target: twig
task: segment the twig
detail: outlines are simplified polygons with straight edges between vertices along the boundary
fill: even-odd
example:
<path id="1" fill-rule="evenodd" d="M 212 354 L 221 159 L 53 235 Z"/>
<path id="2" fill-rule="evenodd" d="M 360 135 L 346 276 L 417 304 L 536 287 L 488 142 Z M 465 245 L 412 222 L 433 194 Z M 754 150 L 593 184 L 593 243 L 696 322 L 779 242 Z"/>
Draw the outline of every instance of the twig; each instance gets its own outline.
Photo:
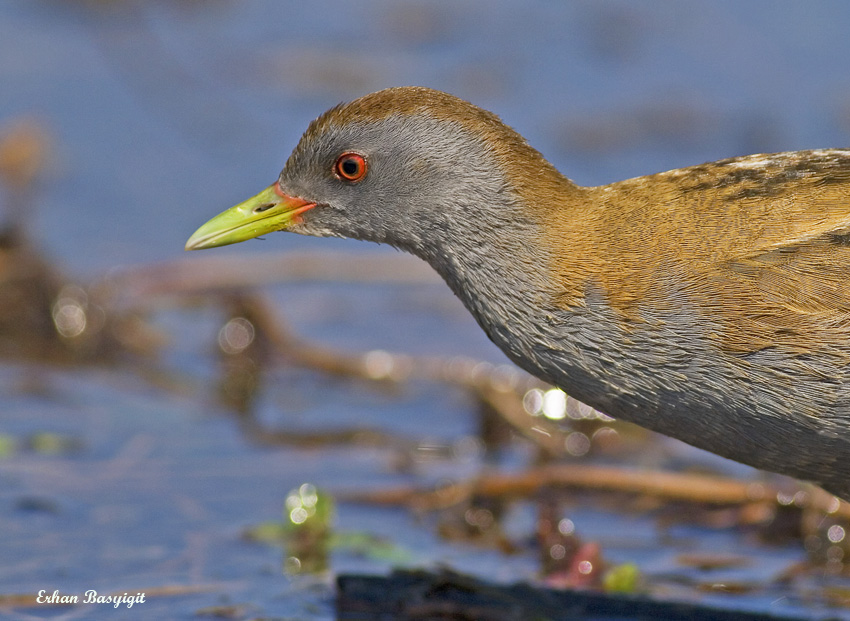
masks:
<path id="1" fill-rule="evenodd" d="M 758 502 L 776 501 L 777 490 L 762 483 L 742 481 L 723 477 L 659 471 L 636 470 L 616 467 L 573 464 L 558 464 L 529 469 L 519 474 L 485 474 L 473 481 L 444 487 L 436 490 L 402 486 L 372 491 L 361 491 L 351 494 L 337 494 L 338 498 L 348 501 L 392 505 L 412 505 L 424 509 L 435 509 L 457 504 L 472 494 L 487 497 L 529 497 L 548 487 L 587 489 L 599 491 L 618 492 L 647 495 L 667 500 L 712 505 L 740 505 Z M 813 507 L 837 517 L 850 518 L 850 504 L 842 502 L 836 510 L 831 496 L 812 495 Z"/>
<path id="2" fill-rule="evenodd" d="M 244 290 L 263 285 L 286 282 L 342 282 L 416 284 L 439 284 L 440 279 L 427 264 L 412 256 L 399 254 L 389 257 L 378 254 L 371 255 L 335 252 L 308 252 L 304 251 L 253 255 L 206 256 L 150 265 L 125 268 L 111 274 L 97 287 L 101 293 L 125 298 L 128 304 L 138 305 L 155 296 L 204 294 L 233 290 Z"/>
<path id="3" fill-rule="evenodd" d="M 385 352 L 368 352 L 364 354 L 347 354 L 305 342 L 295 337 L 285 328 L 268 299 L 258 294 L 240 296 L 241 305 L 277 352 L 293 364 L 328 374 L 370 381 L 399 383 L 413 377 L 452 384 L 471 391 L 480 401 L 493 409 L 513 428 L 540 447 L 550 456 L 557 457 L 566 454 L 563 433 L 557 425 L 543 418 L 530 416 L 522 406 L 522 395 L 532 387 L 541 387 L 545 384 L 511 367 L 499 367 L 471 359 L 418 358 Z"/>

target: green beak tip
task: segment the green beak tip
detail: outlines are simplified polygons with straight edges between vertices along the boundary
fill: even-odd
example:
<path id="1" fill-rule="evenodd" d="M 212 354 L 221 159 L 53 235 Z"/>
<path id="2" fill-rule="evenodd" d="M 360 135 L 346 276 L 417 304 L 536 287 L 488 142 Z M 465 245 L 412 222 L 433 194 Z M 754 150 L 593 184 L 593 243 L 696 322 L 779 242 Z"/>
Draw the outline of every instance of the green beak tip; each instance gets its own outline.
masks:
<path id="1" fill-rule="evenodd" d="M 288 200 L 275 192 L 273 185 L 258 194 L 214 217 L 200 227 L 185 243 L 185 250 L 195 250 L 211 248 L 233 244 L 248 240 L 264 234 L 286 228 L 294 216 L 292 200 Z"/>

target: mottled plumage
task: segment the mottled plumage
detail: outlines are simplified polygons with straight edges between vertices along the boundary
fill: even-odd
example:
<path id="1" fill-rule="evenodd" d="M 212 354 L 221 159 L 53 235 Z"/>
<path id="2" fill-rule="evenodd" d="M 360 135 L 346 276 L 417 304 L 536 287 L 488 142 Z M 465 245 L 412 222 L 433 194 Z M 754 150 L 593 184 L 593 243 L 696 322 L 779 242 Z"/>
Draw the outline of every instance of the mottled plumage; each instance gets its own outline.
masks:
<path id="1" fill-rule="evenodd" d="M 274 186 L 202 227 L 186 247 L 219 246 L 283 227 L 302 234 L 344 236 L 391 244 L 420 256 L 436 268 L 496 344 L 519 365 L 600 410 L 751 465 L 813 481 L 850 500 L 850 150 L 818 150 L 734 158 L 591 188 L 579 187 L 564 177 L 521 137 L 492 114 L 445 93 L 414 87 L 384 90 L 330 110 L 311 124 Z M 337 168 L 340 156 L 353 153 L 368 165 L 356 180 L 343 178 Z"/>

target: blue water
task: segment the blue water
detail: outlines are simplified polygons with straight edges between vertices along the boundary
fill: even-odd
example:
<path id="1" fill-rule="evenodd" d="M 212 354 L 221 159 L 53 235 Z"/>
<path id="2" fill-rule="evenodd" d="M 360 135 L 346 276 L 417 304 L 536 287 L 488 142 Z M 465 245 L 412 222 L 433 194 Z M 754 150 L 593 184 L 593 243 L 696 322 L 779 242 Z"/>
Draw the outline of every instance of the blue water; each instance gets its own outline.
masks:
<path id="1" fill-rule="evenodd" d="M 106 2 L 11 0 L 0 4 L 0 130 L 17 118 L 31 118 L 46 129 L 52 144 L 48 164 L 36 184 L 27 223 L 32 239 L 68 275 L 89 282 L 121 266 L 185 259 L 183 242 L 205 219 L 268 185 L 277 175 L 308 121 L 333 104 L 391 85 L 418 84 L 450 91 L 498 113 L 576 182 L 591 185 L 746 153 L 845 146 L 850 142 L 850 5 L 845 2 L 735 1 L 630 2 L 609 0 L 504 2 L 362 0 L 358 2 Z M 211 590 L 179 597 L 160 597 L 120 614 L 105 605 L 84 610 L 84 618 L 192 618 L 199 607 L 246 602 L 252 616 L 332 618 L 330 577 L 282 577 L 280 549 L 240 541 L 241 528 L 280 516 L 286 491 L 306 481 L 337 490 L 427 479 L 470 465 L 450 462 L 409 474 L 395 471 L 391 451 L 353 447 L 259 449 L 241 436 L 230 415 L 214 405 L 212 348 L 218 317 L 209 311 L 163 311 L 152 320 L 171 338 L 162 360 L 185 385 L 176 392 L 156 388 L 129 370 L 49 370 L 11 360 L 0 366 L 0 431 L 20 439 L 37 430 L 66 434 L 82 442 L 82 452 L 56 456 L 20 451 L 0 461 L 0 593 L 138 590 L 172 584 L 209 586 Z M 347 351 L 381 349 L 505 362 L 443 285 L 394 286 L 310 283 L 270 288 L 267 292 L 298 334 Z M 463 395 L 441 387 L 416 385 L 396 396 L 304 372 L 281 371 L 261 401 L 261 415 L 293 429 L 326 429 L 361 424 L 414 438 L 431 437 L 448 444 L 475 432 L 474 412 Z M 737 553 L 757 560 L 728 578 L 765 584 L 804 555 L 793 545 L 766 550 L 740 533 L 697 529 L 671 544 L 652 519 L 574 507 L 574 520 L 583 537 L 599 540 L 613 562 L 635 562 L 648 574 L 674 574 L 681 549 Z M 531 554 L 510 557 L 438 539 L 433 525 L 402 510 L 341 504 L 337 522 L 346 529 L 391 535 L 419 567 L 440 563 L 502 581 L 532 579 L 537 566 Z M 710 595 L 669 587 L 672 596 L 755 610 L 840 615 L 846 613 L 770 584 L 748 595 Z M 223 257 L 301 249 L 393 254 L 390 250 L 354 242 L 271 235 L 267 240 L 214 251 Z M 332 556 L 331 571 L 386 571 L 390 565 L 342 552 Z M 519 510 L 509 527 L 524 533 L 532 519 Z M 78 615 L 74 610 L 27 609 L 32 616 Z"/>

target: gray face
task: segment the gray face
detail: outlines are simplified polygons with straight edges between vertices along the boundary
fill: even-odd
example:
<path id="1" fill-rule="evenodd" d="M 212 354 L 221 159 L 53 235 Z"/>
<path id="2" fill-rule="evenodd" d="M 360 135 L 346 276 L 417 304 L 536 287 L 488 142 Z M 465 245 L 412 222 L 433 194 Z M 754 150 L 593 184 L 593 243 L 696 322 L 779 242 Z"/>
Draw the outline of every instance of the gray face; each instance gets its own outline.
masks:
<path id="1" fill-rule="evenodd" d="M 331 125 L 318 136 L 309 131 L 296 148 L 279 177 L 283 192 L 316 203 L 290 231 L 316 236 L 341 236 L 389 244 L 422 257 L 437 270 L 490 336 L 510 357 L 521 358 L 534 347 L 534 334 L 524 328 L 534 313 L 539 312 L 546 294 L 546 267 L 550 259 L 536 241 L 540 236 L 539 225 L 528 218 L 526 206 L 513 189 L 484 140 L 471 134 L 463 125 L 425 115 L 392 115 L 379 121 L 350 123 L 342 127 Z M 338 157 L 347 152 L 355 152 L 367 159 L 368 173 L 356 183 L 346 182 L 333 172 Z"/>
<path id="2" fill-rule="evenodd" d="M 458 124 L 421 115 L 405 116 L 392 115 L 379 121 L 350 123 L 342 127 L 332 125 L 317 136 L 307 134 L 295 149 L 280 176 L 281 187 L 285 192 L 319 204 L 303 215 L 303 222 L 293 225 L 289 230 L 307 235 L 348 237 L 389 244 L 424 256 L 429 248 L 460 242 L 470 227 L 485 231 L 493 219 L 507 219 L 504 212 L 517 202 L 485 145 Z M 362 155 L 367 163 L 367 172 L 361 180 L 353 182 L 340 178 L 334 171 L 337 160 L 346 151 Z"/>

